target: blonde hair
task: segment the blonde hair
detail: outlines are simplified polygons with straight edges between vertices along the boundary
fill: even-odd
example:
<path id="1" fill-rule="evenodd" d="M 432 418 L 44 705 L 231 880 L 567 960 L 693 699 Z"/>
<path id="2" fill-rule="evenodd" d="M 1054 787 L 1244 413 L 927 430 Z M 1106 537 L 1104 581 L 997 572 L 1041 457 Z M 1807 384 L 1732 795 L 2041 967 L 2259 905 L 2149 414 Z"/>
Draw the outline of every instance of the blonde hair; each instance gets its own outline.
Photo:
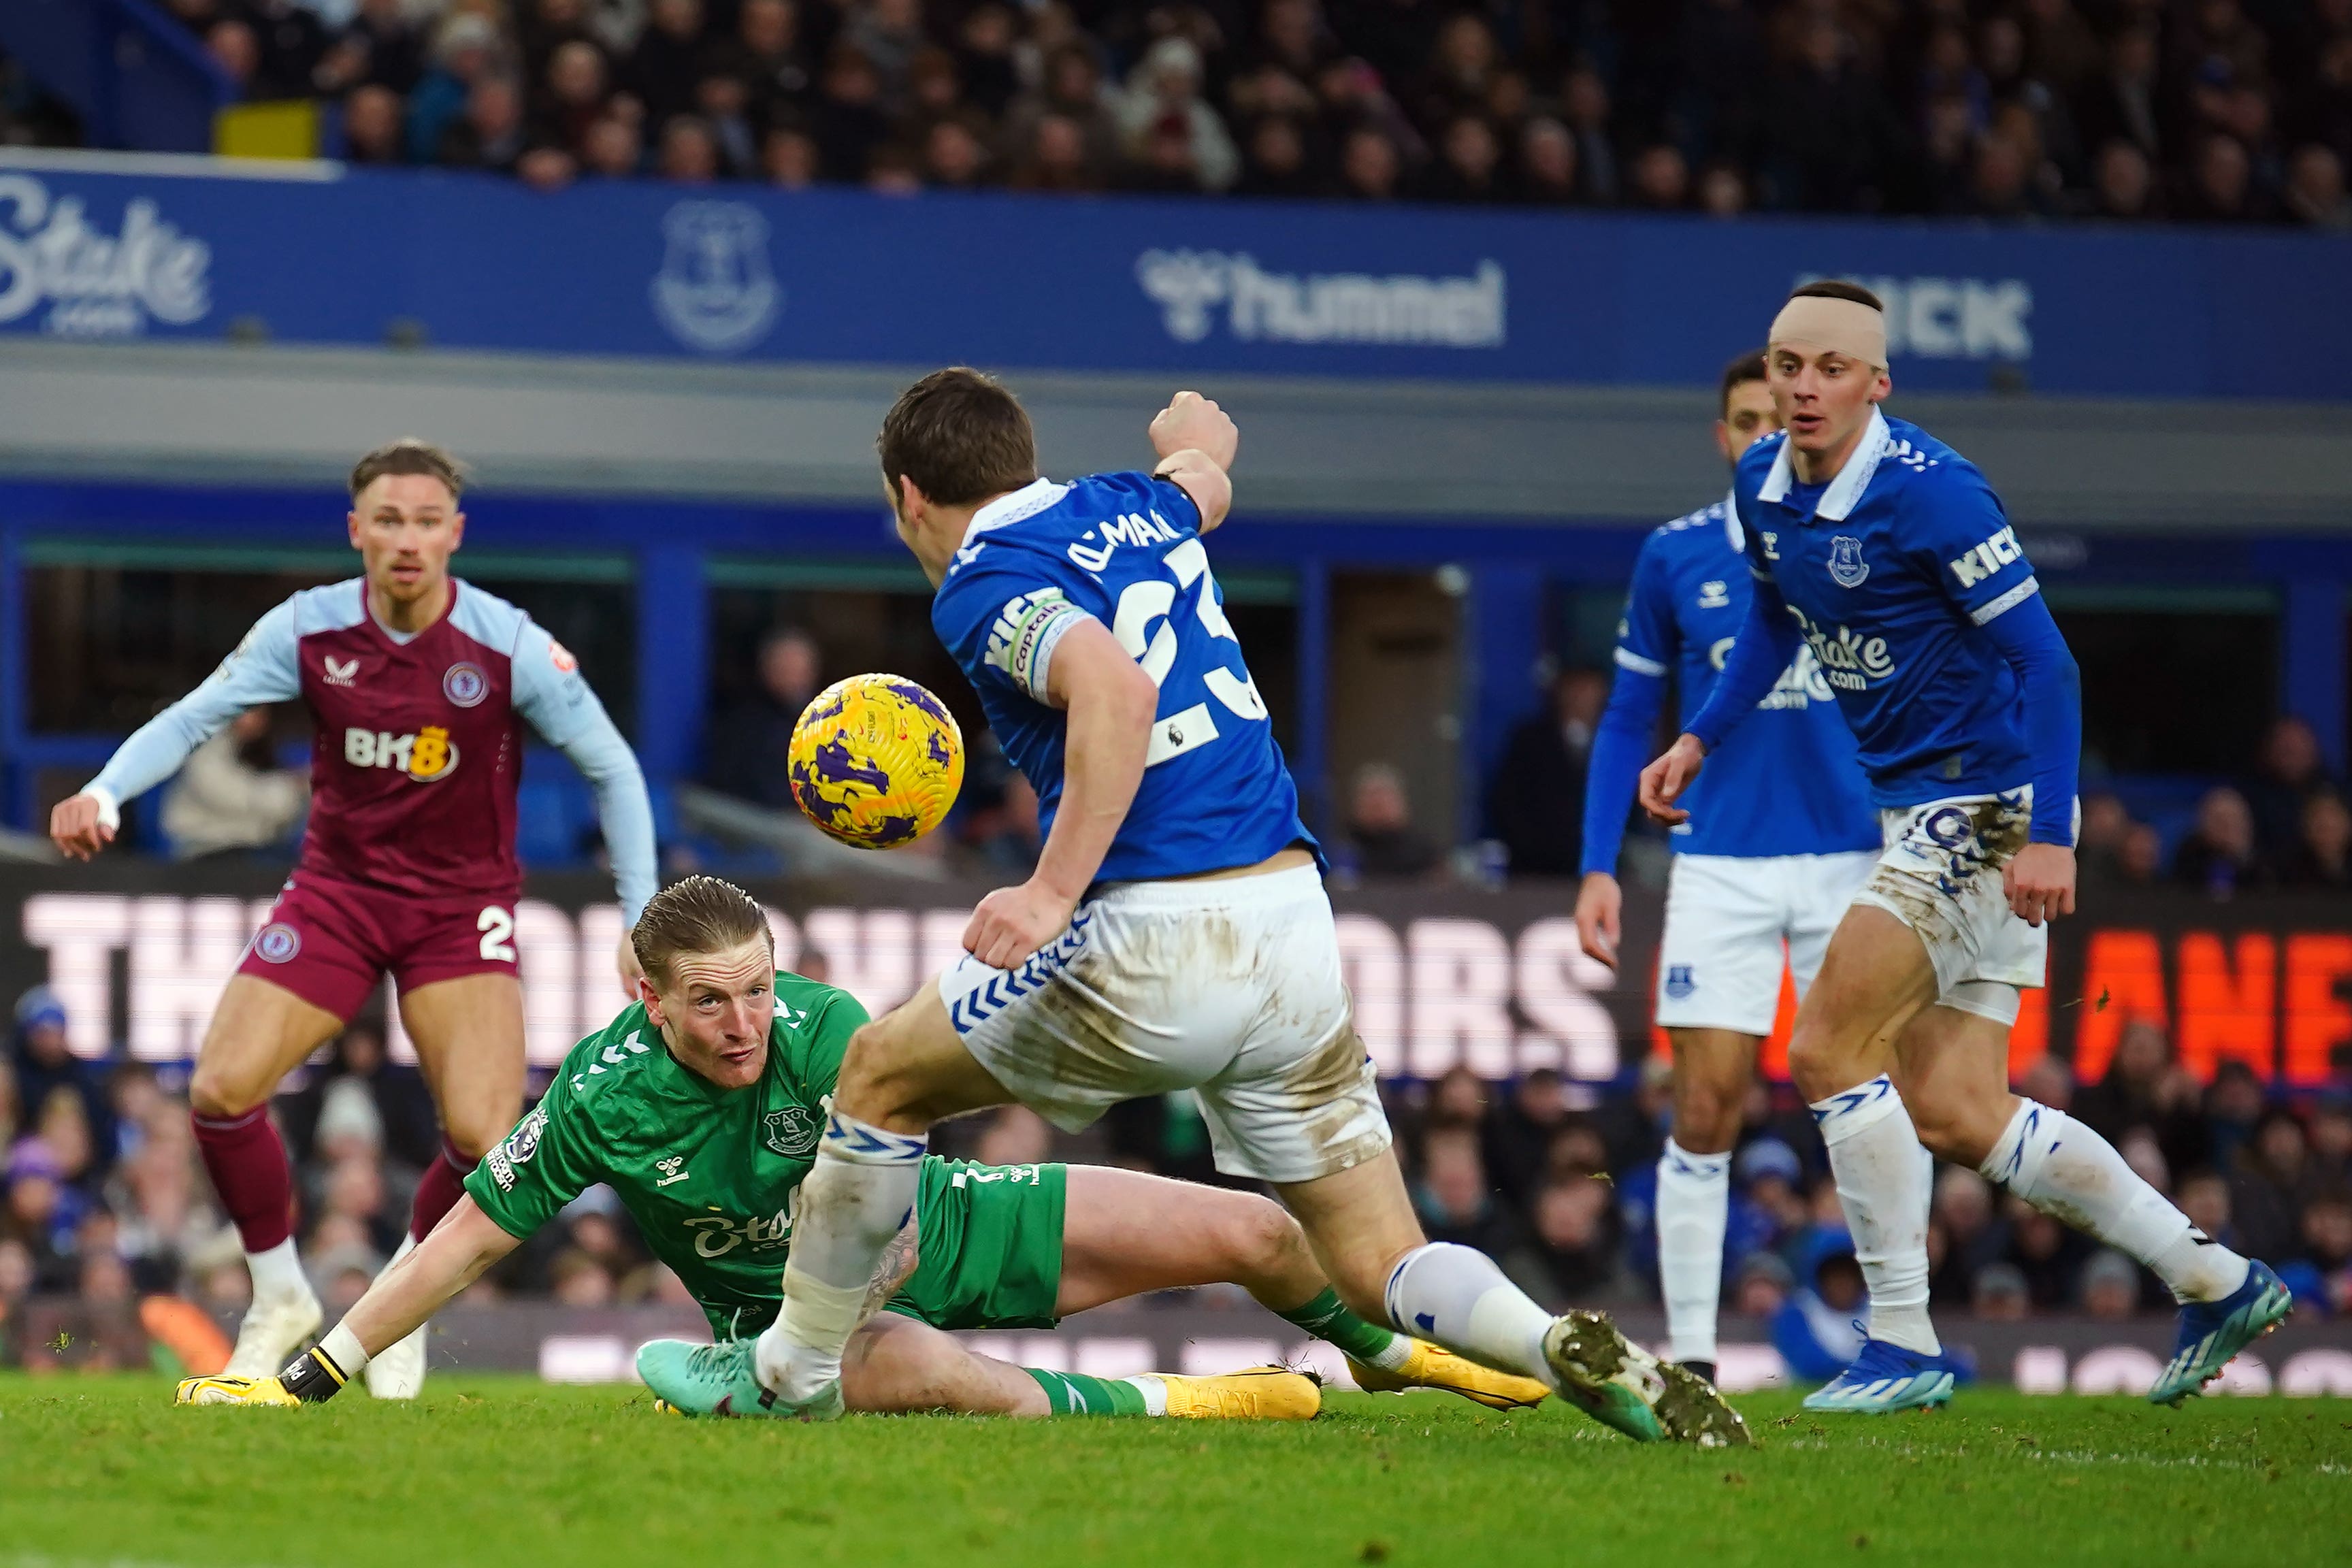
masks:
<path id="1" fill-rule="evenodd" d="M 763 908 L 747 890 L 722 879 L 698 873 L 668 886 L 647 902 L 631 934 L 631 945 L 639 965 L 658 991 L 666 988 L 672 979 L 672 966 L 681 954 L 719 952 L 759 938 L 770 943 L 772 957 L 773 938 Z"/>

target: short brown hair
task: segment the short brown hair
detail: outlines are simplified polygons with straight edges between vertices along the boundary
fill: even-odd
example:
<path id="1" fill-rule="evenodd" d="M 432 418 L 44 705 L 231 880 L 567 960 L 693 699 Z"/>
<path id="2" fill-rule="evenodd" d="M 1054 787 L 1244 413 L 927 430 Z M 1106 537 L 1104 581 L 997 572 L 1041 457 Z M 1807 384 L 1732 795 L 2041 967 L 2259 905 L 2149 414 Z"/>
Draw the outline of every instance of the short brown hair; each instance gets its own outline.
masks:
<path id="1" fill-rule="evenodd" d="M 415 437 L 404 437 L 367 452 L 355 465 L 350 477 L 350 491 L 354 501 L 375 479 L 389 475 L 420 475 L 433 478 L 445 484 L 453 500 L 462 498 L 465 473 L 462 465 L 444 448 Z"/>
<path id="2" fill-rule="evenodd" d="M 1730 361 L 1722 374 L 1719 395 L 1719 415 L 1727 416 L 1730 397 L 1736 387 L 1748 383 L 1767 381 L 1766 352 L 1759 349 Z"/>
<path id="3" fill-rule="evenodd" d="M 886 417 L 876 441 L 884 476 L 895 501 L 901 477 L 909 478 L 929 500 L 947 506 L 968 505 L 1026 486 L 1036 478 L 1034 434 L 1027 415 L 1011 391 L 981 372 L 960 366 L 934 372 L 903 392 Z"/>
<path id="4" fill-rule="evenodd" d="M 631 946 L 640 967 L 658 990 L 670 984 L 674 961 L 682 954 L 720 952 L 759 937 L 773 942 L 764 910 L 746 889 L 719 878 L 698 874 L 670 885 L 648 900 L 631 934 Z"/>
<path id="5" fill-rule="evenodd" d="M 1801 298 L 1825 298 L 1859 303 L 1884 313 L 1885 304 L 1874 292 L 1858 284 L 1847 280 L 1825 279 L 1802 284 L 1792 289 L 1788 297 L 1791 300 Z"/>

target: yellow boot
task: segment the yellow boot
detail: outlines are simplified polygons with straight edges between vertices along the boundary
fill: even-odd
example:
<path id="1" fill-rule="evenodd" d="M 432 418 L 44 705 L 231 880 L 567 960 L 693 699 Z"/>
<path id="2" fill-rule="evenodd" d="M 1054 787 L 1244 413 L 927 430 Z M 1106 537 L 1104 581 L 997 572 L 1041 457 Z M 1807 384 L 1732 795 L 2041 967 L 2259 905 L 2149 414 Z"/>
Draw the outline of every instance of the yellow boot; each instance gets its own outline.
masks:
<path id="1" fill-rule="evenodd" d="M 1550 1394 L 1549 1386 L 1539 1381 L 1488 1369 L 1431 1342 L 1411 1339 L 1411 1353 L 1403 1365 L 1392 1371 L 1371 1366 L 1349 1358 L 1349 1368 L 1360 1386 L 1369 1392 L 1400 1392 L 1419 1387 L 1450 1391 L 1494 1410 L 1531 1409 Z"/>
<path id="2" fill-rule="evenodd" d="M 1166 1414 L 1170 1418 L 1310 1420 L 1320 1412 L 1320 1380 L 1311 1373 L 1295 1372 L 1281 1366 L 1264 1366 L 1215 1376 L 1158 1374 L 1166 1390 Z"/>

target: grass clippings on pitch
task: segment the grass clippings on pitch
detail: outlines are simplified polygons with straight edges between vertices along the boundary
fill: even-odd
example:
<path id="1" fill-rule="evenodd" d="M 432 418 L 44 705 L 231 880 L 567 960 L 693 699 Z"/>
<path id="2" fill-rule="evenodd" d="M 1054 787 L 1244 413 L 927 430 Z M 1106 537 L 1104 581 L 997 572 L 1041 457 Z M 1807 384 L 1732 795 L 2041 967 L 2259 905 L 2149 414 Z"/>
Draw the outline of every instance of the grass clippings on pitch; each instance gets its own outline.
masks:
<path id="1" fill-rule="evenodd" d="M 2346 1562 L 2352 1553 L 2352 1401 L 2213 1398 L 2163 1411 L 2127 1398 L 2089 1400 L 1965 1391 L 1953 1410 L 1887 1419 L 1811 1417 L 1787 1394 L 1740 1399 L 1764 1447 L 1732 1452 L 1633 1445 L 1556 1405 L 1507 1418 L 1442 1395 L 1335 1395 L 1312 1425 L 856 1417 L 828 1427 L 658 1416 L 642 1389 L 550 1387 L 524 1378 L 436 1377 L 415 1405 L 375 1405 L 355 1389 L 321 1409 L 174 1409 L 168 1383 L 150 1377 L 0 1379 L 0 1568 L 656 1568 L 668 1564 L 1168 1564 L 1234 1565 L 1675 1563 L 1953 1563 Z"/>

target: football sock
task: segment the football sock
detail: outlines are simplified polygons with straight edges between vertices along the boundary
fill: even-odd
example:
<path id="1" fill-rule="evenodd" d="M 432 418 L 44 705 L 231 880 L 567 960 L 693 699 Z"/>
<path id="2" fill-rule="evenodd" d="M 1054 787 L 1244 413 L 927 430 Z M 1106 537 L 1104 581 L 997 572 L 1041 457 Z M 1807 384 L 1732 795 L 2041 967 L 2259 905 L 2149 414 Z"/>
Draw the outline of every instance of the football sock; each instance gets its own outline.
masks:
<path id="1" fill-rule="evenodd" d="M 1165 1415 L 1165 1390 L 1157 1378 L 1110 1379 L 1036 1368 L 1022 1368 L 1043 1389 L 1053 1415 Z"/>
<path id="2" fill-rule="evenodd" d="M 1410 1358 L 1412 1347 L 1408 1338 L 1361 1318 L 1343 1304 L 1335 1289 L 1327 1286 L 1318 1295 L 1298 1308 L 1278 1311 L 1277 1315 L 1311 1335 L 1334 1345 L 1346 1355 L 1360 1363 L 1394 1372 Z"/>
<path id="3" fill-rule="evenodd" d="M 2044 1213 L 2134 1257 L 2155 1272 L 2182 1302 L 2221 1300 L 2242 1286 L 2249 1266 L 2244 1258 L 2195 1228 L 2188 1217 L 2126 1164 L 2105 1138 L 2064 1113 L 2030 1100 L 2020 1100 L 2014 1116 L 1979 1171 Z"/>
<path id="4" fill-rule="evenodd" d="M 249 1261 L 289 1242 L 294 1195 L 287 1152 L 264 1103 L 239 1116 L 215 1119 L 192 1113 L 191 1119 L 201 1158 L 228 1215 L 236 1227 Z M 265 1288 L 259 1268 L 254 1279 L 257 1292 Z M 293 1280 L 306 1289 L 298 1267 L 293 1268 Z"/>
<path id="5" fill-rule="evenodd" d="M 413 1202 L 408 1235 L 415 1240 L 421 1242 L 463 1194 L 463 1179 L 475 1166 L 444 1136 L 438 1155 L 427 1167 L 420 1180 Z"/>
<path id="6" fill-rule="evenodd" d="M 1661 1286 L 1666 1310 L 1670 1360 L 1714 1362 L 1717 1354 L 1717 1329 L 1732 1163 L 1730 1153 L 1696 1154 L 1683 1149 L 1670 1136 L 1657 1167 L 1655 1219 Z"/>
<path id="7" fill-rule="evenodd" d="M 1932 1164 L 1925 1159 L 1906 1109 L 1887 1075 L 1883 1075 L 1812 1105 L 1868 1292 L 1868 1337 L 1926 1355 L 1940 1354 L 1940 1343 L 1928 1315 L 1927 1218 Z"/>
<path id="8" fill-rule="evenodd" d="M 1391 1274 L 1383 1295 L 1391 1323 L 1401 1331 L 1428 1339 L 1485 1365 L 1539 1380 L 1557 1389 L 1558 1383 L 1543 1353 L 1543 1340 L 1554 1319 L 1509 1281 L 1493 1261 L 1473 1248 L 1454 1244 L 1429 1243 L 1407 1254 Z"/>
<path id="9" fill-rule="evenodd" d="M 797 1216 L 783 1278 L 782 1315 L 758 1340 L 755 1365 L 761 1384 L 794 1404 L 803 1404 L 838 1377 L 840 1354 L 858 1321 L 873 1275 L 887 1246 L 912 1215 L 928 1138 L 893 1133 L 835 1110 L 828 1118 L 812 1171 L 801 1187 Z"/>

